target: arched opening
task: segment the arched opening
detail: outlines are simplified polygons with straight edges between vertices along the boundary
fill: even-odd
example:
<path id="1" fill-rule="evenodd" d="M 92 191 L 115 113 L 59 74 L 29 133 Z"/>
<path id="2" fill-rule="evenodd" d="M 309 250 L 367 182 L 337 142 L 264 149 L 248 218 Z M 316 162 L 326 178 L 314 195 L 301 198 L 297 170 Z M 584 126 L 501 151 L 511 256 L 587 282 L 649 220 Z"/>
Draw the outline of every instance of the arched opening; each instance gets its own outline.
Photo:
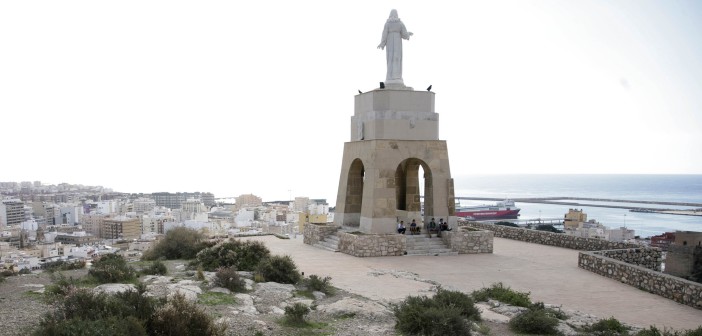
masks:
<path id="1" fill-rule="evenodd" d="M 428 166 L 424 161 L 414 158 L 403 160 L 398 166 L 395 175 L 395 186 L 397 205 L 397 210 L 419 213 L 422 209 L 421 195 L 424 194 L 424 217 L 433 215 L 433 186 L 431 172 Z"/>
<path id="2" fill-rule="evenodd" d="M 345 220 L 344 225 L 357 227 L 360 226 L 360 215 L 362 207 L 365 172 L 364 165 L 360 159 L 355 159 L 352 163 L 348 173 L 347 184 L 345 206 L 345 214 L 356 214 L 351 216 L 347 216 L 348 220 Z"/>

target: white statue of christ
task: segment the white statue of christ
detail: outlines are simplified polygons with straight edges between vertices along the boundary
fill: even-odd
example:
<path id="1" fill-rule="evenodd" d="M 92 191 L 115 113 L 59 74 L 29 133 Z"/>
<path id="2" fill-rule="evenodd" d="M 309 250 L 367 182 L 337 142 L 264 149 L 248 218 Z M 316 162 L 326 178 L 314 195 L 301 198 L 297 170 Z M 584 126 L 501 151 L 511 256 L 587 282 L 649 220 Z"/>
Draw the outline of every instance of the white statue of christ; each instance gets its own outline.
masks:
<path id="1" fill-rule="evenodd" d="M 402 39 L 408 40 L 414 34 L 407 31 L 404 25 L 397 15 L 397 10 L 392 9 L 390 15 L 385 24 L 381 41 L 377 48 L 382 49 L 386 48 L 387 71 L 385 85 L 398 85 L 404 87 L 402 76 Z"/>

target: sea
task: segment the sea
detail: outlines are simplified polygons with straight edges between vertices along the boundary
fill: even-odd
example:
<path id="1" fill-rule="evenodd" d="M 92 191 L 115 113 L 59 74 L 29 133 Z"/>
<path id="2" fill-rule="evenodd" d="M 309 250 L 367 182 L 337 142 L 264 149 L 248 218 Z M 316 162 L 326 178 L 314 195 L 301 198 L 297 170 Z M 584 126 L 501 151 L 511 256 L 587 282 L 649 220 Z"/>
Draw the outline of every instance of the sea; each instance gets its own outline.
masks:
<path id="1" fill-rule="evenodd" d="M 548 175 L 530 174 L 528 175 L 470 175 L 454 177 L 455 193 L 456 197 L 478 197 L 506 199 L 552 197 L 576 197 L 644 201 L 656 201 L 702 203 L 702 175 L 579 175 Z M 521 209 L 519 219 L 563 218 L 570 208 L 581 210 L 587 214 L 589 220 L 593 219 L 610 228 L 625 227 L 635 230 L 637 236 L 648 237 L 666 232 L 679 231 L 702 231 L 702 216 L 693 216 L 632 212 L 626 209 L 618 209 L 572 205 L 557 205 L 517 202 L 516 205 Z M 628 205 L 652 208 L 679 209 L 691 209 L 696 207 L 627 203 L 610 203 L 614 205 Z M 460 200 L 461 205 L 495 204 L 491 201 L 469 200 Z M 609 204 L 606 202 L 599 202 L 575 200 L 567 200 L 566 202 L 597 204 Z"/>

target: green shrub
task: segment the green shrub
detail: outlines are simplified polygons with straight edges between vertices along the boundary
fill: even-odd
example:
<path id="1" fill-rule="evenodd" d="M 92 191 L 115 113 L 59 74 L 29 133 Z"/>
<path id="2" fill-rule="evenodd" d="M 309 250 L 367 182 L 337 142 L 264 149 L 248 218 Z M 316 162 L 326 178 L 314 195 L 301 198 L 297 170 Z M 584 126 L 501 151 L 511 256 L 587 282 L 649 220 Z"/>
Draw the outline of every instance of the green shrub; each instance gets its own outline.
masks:
<path id="1" fill-rule="evenodd" d="M 113 316 L 106 319 L 94 320 L 75 319 L 71 320 L 57 320 L 59 319 L 46 320 L 40 329 L 33 333 L 37 336 L 80 336 L 84 335 L 119 336 L 144 336 L 148 335 L 142 324 L 137 318 L 130 316 L 123 319 Z"/>
<path id="2" fill-rule="evenodd" d="M 331 277 L 327 276 L 323 278 L 313 274 L 305 279 L 305 284 L 309 290 L 318 291 L 330 295 L 333 293 L 333 288 L 331 285 Z"/>
<path id="3" fill-rule="evenodd" d="M 246 271 L 253 271 L 258 265 L 260 261 L 270 257 L 270 252 L 266 246 L 261 242 L 253 241 L 229 240 L 214 246 L 206 248 L 197 253 L 197 262 L 204 270 L 213 271 L 221 267 L 229 267 L 234 266 L 236 269 Z"/>
<path id="4" fill-rule="evenodd" d="M 540 224 L 534 229 L 541 231 L 551 232 L 556 233 L 562 233 L 564 232 L 556 228 L 552 225 L 548 224 Z"/>
<path id="5" fill-rule="evenodd" d="M 511 222 L 501 221 L 500 222 L 496 222 L 495 225 L 500 225 L 504 226 L 515 227 L 519 228 L 519 225 L 516 224 Z"/>
<path id="6" fill-rule="evenodd" d="M 93 266 L 88 273 L 95 278 L 100 283 L 110 283 L 134 281 L 136 273 L 132 267 L 128 266 L 126 261 L 122 256 L 115 254 L 108 254 L 102 256 L 99 260 L 93 263 Z"/>
<path id="7" fill-rule="evenodd" d="M 72 277 L 66 278 L 64 274 L 58 273 L 58 275 L 54 274 L 51 276 L 53 284 L 49 285 L 45 287 L 45 293 L 51 302 L 55 298 L 61 298 L 65 296 L 79 285 L 79 280 Z"/>
<path id="8" fill-rule="evenodd" d="M 276 255 L 262 261 L 258 265 L 256 269 L 256 273 L 261 275 L 267 281 L 269 281 L 286 284 L 295 284 L 301 280 L 301 275 L 294 262 L 290 256 L 280 256 Z"/>
<path id="9" fill-rule="evenodd" d="M 310 308 L 302 303 L 298 302 L 294 304 L 285 307 L 285 320 L 287 324 L 295 326 L 299 326 L 304 325 L 308 322 L 305 321 L 305 316 L 310 312 Z"/>
<path id="10" fill-rule="evenodd" d="M 483 288 L 472 293 L 473 298 L 477 301 L 487 301 L 491 298 L 511 305 L 522 307 L 531 307 L 531 302 L 529 298 L 530 292 L 519 292 L 504 286 L 501 282 L 492 284 L 490 288 Z"/>
<path id="11" fill-rule="evenodd" d="M 157 260 L 147 267 L 141 270 L 141 273 L 147 275 L 163 275 L 167 274 L 167 267 L 162 261 L 158 260 Z"/>
<path id="12" fill-rule="evenodd" d="M 193 259 L 199 251 L 206 247 L 206 243 L 203 242 L 203 235 L 192 229 L 184 227 L 177 227 L 170 230 L 166 233 L 165 237 L 144 253 L 142 257 L 143 260 L 156 260 L 162 258 L 169 260 L 176 259 Z"/>
<path id="13" fill-rule="evenodd" d="M 479 308 L 475 307 L 473 299 L 468 295 L 459 291 L 446 290 L 440 287 L 433 299 L 437 306 L 457 309 L 462 317 L 473 320 L 478 321 L 480 320 L 480 313 Z"/>
<path id="14" fill-rule="evenodd" d="M 629 329 L 625 326 L 619 321 L 613 317 L 606 319 L 601 319 L 595 323 L 586 328 L 586 330 L 592 332 L 596 332 L 600 335 L 618 335 L 625 332 Z"/>
<path id="15" fill-rule="evenodd" d="M 194 303 L 187 302 L 182 296 L 176 296 L 166 305 L 161 301 L 146 295 L 146 286 L 142 284 L 137 284 L 136 289 L 110 295 L 103 293 L 96 293 L 89 289 L 72 287 L 68 286 L 67 295 L 57 298 L 55 311 L 45 314 L 33 334 L 38 335 L 62 336 L 93 335 L 123 336 L 132 335 L 212 335 L 216 336 L 224 335 L 224 326 L 215 325 L 211 318 Z"/>
<path id="16" fill-rule="evenodd" d="M 214 285 L 220 287 L 226 288 L 233 292 L 243 292 L 245 289 L 245 284 L 243 280 L 239 276 L 235 267 L 223 267 L 218 270 L 215 275 L 214 281 Z"/>
<path id="17" fill-rule="evenodd" d="M 413 335 L 470 335 L 470 328 L 468 322 L 461 313 L 461 309 L 455 307 L 443 306 L 438 302 L 431 298 L 409 296 L 393 309 L 396 320 L 395 328 L 402 334 Z"/>
<path id="18" fill-rule="evenodd" d="M 50 272 L 70 270 L 81 269 L 86 267 L 86 261 L 77 261 L 69 262 L 61 260 L 56 261 L 44 263 L 41 268 Z"/>
<path id="19" fill-rule="evenodd" d="M 160 308 L 154 313 L 152 321 L 152 332 L 149 334 L 158 335 L 180 336 L 195 335 L 221 336 L 225 335 L 226 326 L 214 323 L 211 317 L 195 303 L 187 301 L 183 295 L 175 295 L 167 304 Z"/>
<path id="20" fill-rule="evenodd" d="M 549 315 L 544 309 L 530 309 L 512 318 L 509 323 L 510 328 L 514 331 L 520 333 L 542 335 L 554 335 L 558 333 L 556 328 L 559 323 L 558 319 Z"/>
<path id="21" fill-rule="evenodd" d="M 560 320 L 565 320 L 569 317 L 562 310 L 558 309 L 546 308 L 543 302 L 536 302 L 529 307 L 529 309 L 536 310 L 544 310 L 545 313 Z"/>
<path id="22" fill-rule="evenodd" d="M 664 329 L 663 332 L 654 326 L 649 327 L 649 328 L 641 330 L 634 335 L 637 336 L 702 336 L 702 326 L 695 329 L 682 331 L 677 331 Z"/>

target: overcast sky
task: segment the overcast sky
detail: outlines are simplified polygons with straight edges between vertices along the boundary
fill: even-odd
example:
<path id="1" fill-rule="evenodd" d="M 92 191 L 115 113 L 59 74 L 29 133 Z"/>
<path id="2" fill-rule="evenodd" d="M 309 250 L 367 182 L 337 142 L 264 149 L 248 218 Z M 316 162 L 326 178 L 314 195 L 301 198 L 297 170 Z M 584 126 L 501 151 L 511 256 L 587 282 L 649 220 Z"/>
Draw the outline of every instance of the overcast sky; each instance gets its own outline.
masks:
<path id="1" fill-rule="evenodd" d="M 209 191 L 219 197 L 253 193 L 269 200 L 305 195 L 335 203 L 344 141 L 349 141 L 354 94 L 376 88 L 385 75 L 385 52 L 376 48 L 390 10 L 395 8 L 413 37 L 404 43 L 404 82 L 421 91 L 432 83 L 440 120 L 440 138 L 448 142 L 452 174 L 457 179 L 468 174 L 549 173 L 702 173 L 702 1 L 486 1 L 439 2 L 433 1 L 89 1 L 0 1 L 0 142 L 4 150 L 0 163 L 0 181 L 35 181 L 100 185 L 126 192 Z"/>

